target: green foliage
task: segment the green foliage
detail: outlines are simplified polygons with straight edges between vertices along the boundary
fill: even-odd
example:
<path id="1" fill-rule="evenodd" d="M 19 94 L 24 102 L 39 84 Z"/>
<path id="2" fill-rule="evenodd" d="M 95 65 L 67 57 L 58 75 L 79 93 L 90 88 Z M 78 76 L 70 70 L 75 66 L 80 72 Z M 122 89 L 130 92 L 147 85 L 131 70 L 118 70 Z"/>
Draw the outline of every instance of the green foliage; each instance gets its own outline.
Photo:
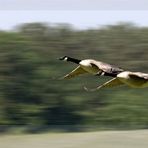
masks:
<path id="1" fill-rule="evenodd" d="M 4 32 L 6 31 L 0 32 L 0 80 L 1 84 L 0 89 L 0 124 L 3 125 L 57 125 L 76 125 L 93 126 L 99 128 L 147 128 L 148 121 L 147 94 L 148 96 L 147 89 L 131 89 L 124 87 L 109 89 L 103 89 L 97 92 L 89 93 L 83 90 L 83 85 L 96 86 L 108 80 L 110 78 L 103 78 L 88 76 L 81 77 L 69 80 L 57 80 L 56 78 L 60 77 L 72 70 L 76 66 L 58 61 L 59 57 L 66 55 L 81 59 L 92 58 L 122 67 L 127 70 L 147 72 L 148 67 L 147 63 L 148 55 L 148 28 L 144 27 L 138 27 L 129 23 L 122 23 L 115 25 L 111 25 L 92 30 L 77 30 L 66 24 L 62 25 L 50 26 L 40 23 L 31 23 L 29 24 L 22 24 L 14 31 Z"/>

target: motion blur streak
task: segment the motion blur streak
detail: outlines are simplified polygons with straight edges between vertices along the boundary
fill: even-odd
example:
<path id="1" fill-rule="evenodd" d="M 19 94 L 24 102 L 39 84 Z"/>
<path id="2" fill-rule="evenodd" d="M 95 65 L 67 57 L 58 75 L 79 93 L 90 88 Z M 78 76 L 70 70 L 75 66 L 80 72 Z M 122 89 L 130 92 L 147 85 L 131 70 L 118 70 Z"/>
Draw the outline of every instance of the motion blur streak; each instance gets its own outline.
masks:
<path id="1" fill-rule="evenodd" d="M 42 23 L 31 23 L 29 24 L 20 24 L 15 30 L 9 31 L 0 31 L 0 105 L 0 132 L 4 132 L 14 127 L 25 127 L 24 132 L 38 132 L 49 129 L 62 129 L 68 131 L 77 131 L 86 130 L 88 126 L 93 129 L 127 129 L 148 128 L 148 102 L 147 98 L 148 94 L 147 89 L 133 89 L 128 87 L 107 89 L 96 92 L 90 93 L 83 91 L 83 86 L 96 86 L 106 81 L 107 77 L 99 77 L 87 76 L 70 80 L 55 80 L 60 76 L 73 69 L 75 66 L 68 63 L 62 63 L 56 59 L 64 55 L 82 59 L 90 58 L 106 62 L 128 70 L 135 71 L 148 72 L 148 66 L 147 62 L 148 56 L 148 27 L 139 27 L 129 23 L 122 23 L 115 25 L 102 26 L 102 28 L 87 30 L 80 30 L 74 29 L 70 24 L 64 24 L 52 26 Z"/>

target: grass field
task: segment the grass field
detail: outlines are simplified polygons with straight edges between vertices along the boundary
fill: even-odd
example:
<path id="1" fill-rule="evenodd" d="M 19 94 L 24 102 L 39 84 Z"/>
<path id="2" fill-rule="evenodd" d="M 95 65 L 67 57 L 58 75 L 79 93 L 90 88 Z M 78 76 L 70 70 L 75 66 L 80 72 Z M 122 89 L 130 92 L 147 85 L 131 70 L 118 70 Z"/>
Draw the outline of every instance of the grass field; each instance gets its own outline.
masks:
<path id="1" fill-rule="evenodd" d="M 137 130 L 133 131 L 110 131 L 90 132 L 70 133 L 57 133 L 39 134 L 13 135 L 1 135 L 0 138 L 0 148 L 148 148 L 148 130 Z"/>

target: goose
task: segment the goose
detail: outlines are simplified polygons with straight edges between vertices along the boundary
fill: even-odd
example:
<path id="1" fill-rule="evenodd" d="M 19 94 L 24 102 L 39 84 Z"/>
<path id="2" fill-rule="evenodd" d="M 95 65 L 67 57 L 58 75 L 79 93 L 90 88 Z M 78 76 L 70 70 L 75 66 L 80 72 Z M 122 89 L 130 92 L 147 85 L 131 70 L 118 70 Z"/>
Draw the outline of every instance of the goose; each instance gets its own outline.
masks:
<path id="1" fill-rule="evenodd" d="M 146 73 L 138 72 L 124 71 L 120 73 L 116 76 L 116 77 L 108 81 L 101 85 L 96 88 L 92 89 L 89 89 L 85 87 L 83 88 L 88 91 L 93 91 L 98 90 L 102 88 L 107 88 L 108 86 L 108 88 L 116 86 L 125 85 L 126 85 L 133 88 L 143 88 L 148 87 L 148 74 Z"/>
<path id="2" fill-rule="evenodd" d="M 78 64 L 78 68 L 77 66 L 74 70 L 67 74 L 63 77 L 61 78 L 64 79 L 68 79 L 76 77 L 76 76 L 88 73 L 95 75 L 100 75 L 98 76 L 102 75 L 116 77 L 119 73 L 123 72 L 123 69 L 120 68 L 113 65 L 108 64 L 103 62 L 92 59 L 87 59 L 81 60 L 73 58 L 66 56 L 59 58 L 59 60 L 67 61 L 68 62 L 72 62 Z"/>

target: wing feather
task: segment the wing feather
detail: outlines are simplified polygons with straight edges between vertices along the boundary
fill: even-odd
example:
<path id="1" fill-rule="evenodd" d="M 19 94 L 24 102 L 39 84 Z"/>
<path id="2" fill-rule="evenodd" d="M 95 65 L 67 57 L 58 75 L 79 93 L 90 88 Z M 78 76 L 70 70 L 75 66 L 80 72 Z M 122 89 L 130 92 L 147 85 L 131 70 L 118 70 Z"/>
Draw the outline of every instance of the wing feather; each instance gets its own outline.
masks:
<path id="1" fill-rule="evenodd" d="M 94 91 L 98 90 L 102 88 L 109 88 L 117 86 L 124 85 L 124 83 L 122 83 L 118 78 L 114 78 L 110 80 L 101 85 L 96 88 L 92 89 L 89 89 L 86 87 L 83 88 L 87 91 Z"/>
<path id="2" fill-rule="evenodd" d="M 83 69 L 79 66 L 78 67 L 74 69 L 74 70 L 67 74 L 63 77 L 61 78 L 64 79 L 69 79 L 77 76 L 82 74 L 89 73 Z"/>
<path id="3" fill-rule="evenodd" d="M 148 80 L 148 74 L 138 72 L 136 73 L 130 73 L 129 76 L 134 79 L 137 80 L 145 80 L 143 81 Z"/>

